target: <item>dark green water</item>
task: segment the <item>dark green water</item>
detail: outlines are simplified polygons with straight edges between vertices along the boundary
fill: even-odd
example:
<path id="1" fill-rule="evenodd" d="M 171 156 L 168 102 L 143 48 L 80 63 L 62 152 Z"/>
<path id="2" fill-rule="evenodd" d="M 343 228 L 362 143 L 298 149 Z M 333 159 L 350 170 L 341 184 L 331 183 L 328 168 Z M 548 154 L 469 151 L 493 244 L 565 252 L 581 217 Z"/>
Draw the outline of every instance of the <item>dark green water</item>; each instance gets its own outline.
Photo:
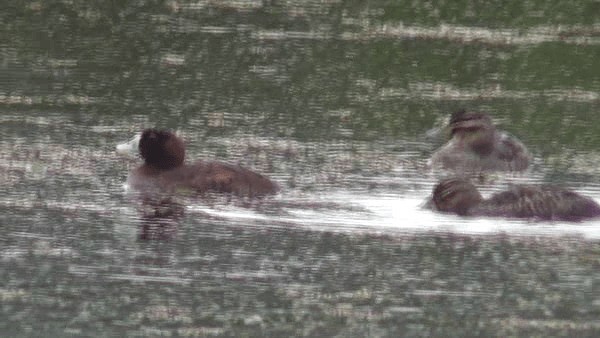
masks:
<path id="1" fill-rule="evenodd" d="M 599 336 L 600 326 L 600 221 L 578 224 L 469 219 L 436 214 L 420 208 L 438 177 L 425 169 L 425 162 L 442 141 L 427 136 L 450 112 L 462 108 L 489 112 L 501 126 L 525 142 L 536 158 L 532 170 L 522 175 L 493 177 L 487 191 L 504 188 L 507 182 L 552 183 L 567 186 L 600 200 L 600 125 L 596 125 L 600 95 L 600 4 L 596 1 L 424 2 L 308 1 L 130 1 L 97 3 L 86 1 L 12 1 L 0 5 L 0 214 L 0 331 L 4 337 L 35 336 L 270 336 L 406 337 L 424 336 Z M 176 219 L 146 220 L 137 199 L 123 187 L 129 170 L 137 165 L 116 156 L 114 147 L 146 126 L 174 129 L 187 140 L 189 158 L 210 158 L 242 164 L 273 177 L 283 188 L 282 194 L 249 206 L 240 201 L 185 198 L 185 213 Z"/>

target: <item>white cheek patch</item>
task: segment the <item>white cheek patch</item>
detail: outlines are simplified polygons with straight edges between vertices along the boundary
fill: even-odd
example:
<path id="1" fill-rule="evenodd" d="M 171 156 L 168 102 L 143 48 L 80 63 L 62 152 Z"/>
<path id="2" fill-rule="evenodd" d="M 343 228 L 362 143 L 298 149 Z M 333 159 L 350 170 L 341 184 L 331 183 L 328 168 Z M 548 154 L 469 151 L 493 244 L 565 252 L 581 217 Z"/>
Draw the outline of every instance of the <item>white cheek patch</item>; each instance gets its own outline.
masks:
<path id="1" fill-rule="evenodd" d="M 134 158 L 137 156 L 138 152 L 139 143 L 141 136 L 142 135 L 138 134 L 131 140 L 127 142 L 119 144 L 116 146 L 116 150 L 117 154 L 127 157 Z"/>

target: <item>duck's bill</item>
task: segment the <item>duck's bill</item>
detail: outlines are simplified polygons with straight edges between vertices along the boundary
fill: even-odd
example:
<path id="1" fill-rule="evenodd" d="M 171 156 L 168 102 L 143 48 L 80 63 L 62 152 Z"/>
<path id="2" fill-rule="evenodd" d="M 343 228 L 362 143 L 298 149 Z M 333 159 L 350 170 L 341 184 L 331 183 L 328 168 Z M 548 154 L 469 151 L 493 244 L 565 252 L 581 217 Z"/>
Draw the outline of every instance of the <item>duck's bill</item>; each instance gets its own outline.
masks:
<path id="1" fill-rule="evenodd" d="M 131 140 L 127 142 L 119 144 L 116 147 L 116 151 L 119 155 L 132 158 L 135 158 L 138 152 L 139 143 L 140 139 L 140 135 L 138 134 Z"/>

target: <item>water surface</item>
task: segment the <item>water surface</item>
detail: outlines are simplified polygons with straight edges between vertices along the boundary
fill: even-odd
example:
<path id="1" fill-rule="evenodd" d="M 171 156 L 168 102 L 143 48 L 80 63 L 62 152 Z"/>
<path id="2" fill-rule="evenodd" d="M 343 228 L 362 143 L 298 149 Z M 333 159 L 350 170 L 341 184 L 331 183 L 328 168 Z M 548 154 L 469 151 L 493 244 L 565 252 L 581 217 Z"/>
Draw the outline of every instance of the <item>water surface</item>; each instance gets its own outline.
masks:
<path id="1" fill-rule="evenodd" d="M 107 4 L 73 1 L 15 3 L 0 11 L 0 182 L 5 192 L 0 195 L 0 329 L 8 336 L 165 336 L 566 336 L 598 336 L 600 329 L 600 221 L 573 223 L 471 219 L 434 213 L 421 207 L 440 175 L 426 169 L 426 160 L 445 139 L 431 136 L 453 110 L 464 108 L 489 112 L 497 123 L 527 144 L 535 158 L 533 168 L 524 174 L 490 176 L 481 187 L 486 195 L 515 183 L 563 185 L 600 200 L 599 160 L 600 130 L 595 121 L 600 93 L 598 3 L 593 1 L 570 2 L 555 0 L 480 5 L 470 0 L 444 4 L 328 1 L 277 2 L 247 1 L 142 1 Z M 149 220 L 139 199 L 124 186 L 128 170 L 138 164 L 116 156 L 114 146 L 147 126 L 174 129 L 187 141 L 189 158 L 215 159 L 240 164 L 273 177 L 283 188 L 279 195 L 259 201 L 181 196 L 181 213 L 176 217 Z"/>

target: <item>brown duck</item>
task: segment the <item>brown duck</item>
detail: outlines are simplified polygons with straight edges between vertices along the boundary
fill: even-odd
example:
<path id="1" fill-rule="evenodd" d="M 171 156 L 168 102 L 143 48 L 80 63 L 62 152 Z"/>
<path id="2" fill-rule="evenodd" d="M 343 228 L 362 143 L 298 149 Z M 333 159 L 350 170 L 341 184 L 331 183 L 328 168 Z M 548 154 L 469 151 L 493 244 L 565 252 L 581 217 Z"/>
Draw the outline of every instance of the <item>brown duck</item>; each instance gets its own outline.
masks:
<path id="1" fill-rule="evenodd" d="M 519 218 L 531 218 L 545 220 L 556 220 L 577 221 L 600 216 L 600 205 L 590 198 L 560 187 L 545 185 L 538 186 L 518 185 L 511 186 L 508 190 L 496 193 L 485 200 L 474 185 L 467 180 L 460 178 L 443 179 L 434 188 L 431 201 L 434 209 L 444 212 L 453 213 L 463 216 L 481 216 Z"/>
<path id="2" fill-rule="evenodd" d="M 252 197 L 278 193 L 279 189 L 278 185 L 267 177 L 237 165 L 213 161 L 198 161 L 192 164 L 185 164 L 185 148 L 183 140 L 170 131 L 154 129 L 146 129 L 137 137 L 128 144 L 117 145 L 117 152 L 124 153 L 133 149 L 137 148 L 144 164 L 130 172 L 128 179 L 129 185 L 135 189 L 158 189 L 169 192 L 181 190 L 191 190 L 199 193 L 212 192 L 230 193 L 241 196 Z"/>
<path id="3" fill-rule="evenodd" d="M 524 171 L 529 165 L 531 156 L 526 148 L 518 139 L 503 131 L 497 130 L 489 116 L 485 113 L 469 112 L 462 110 L 452 114 L 449 125 L 451 133 L 451 139 L 433 154 L 429 163 L 431 167 L 459 171 Z"/>

